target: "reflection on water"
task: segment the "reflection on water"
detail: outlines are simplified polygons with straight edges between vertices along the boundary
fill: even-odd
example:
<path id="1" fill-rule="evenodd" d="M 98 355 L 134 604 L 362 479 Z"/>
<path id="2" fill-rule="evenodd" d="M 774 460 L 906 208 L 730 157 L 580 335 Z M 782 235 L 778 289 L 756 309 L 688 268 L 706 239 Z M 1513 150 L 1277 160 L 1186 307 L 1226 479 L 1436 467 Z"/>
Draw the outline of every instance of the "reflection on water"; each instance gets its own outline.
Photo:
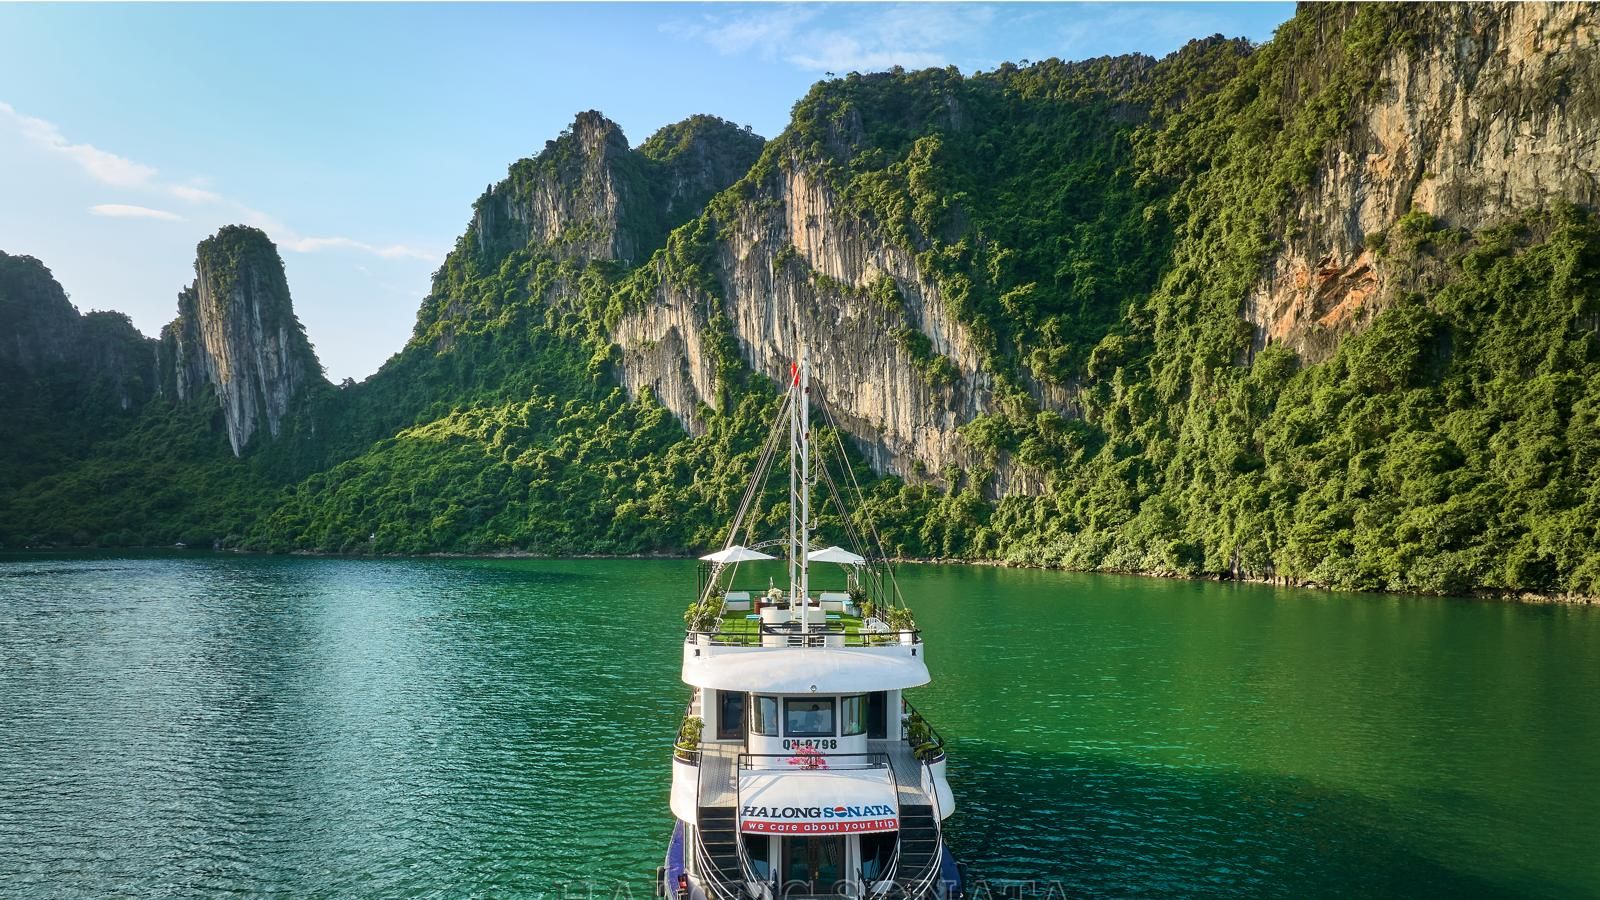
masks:
<path id="1" fill-rule="evenodd" d="M 651 561 L 351 560 L 181 555 L 144 558 L 5 557 L 0 569 L 0 895 L 287 893 L 297 896 L 404 896 L 531 893 L 625 877 L 641 899 L 669 833 L 667 751 L 686 693 L 676 678 L 682 608 L 695 582 L 692 563 Z M 928 634 L 935 682 L 915 699 L 950 742 L 959 807 L 952 838 L 976 877 L 1060 882 L 1066 895 L 1275 894 L 1572 895 L 1600 893 L 1600 706 L 1600 617 L 1594 610 L 1281 591 L 1264 588 L 987 569 L 905 567 L 900 578 Z"/>

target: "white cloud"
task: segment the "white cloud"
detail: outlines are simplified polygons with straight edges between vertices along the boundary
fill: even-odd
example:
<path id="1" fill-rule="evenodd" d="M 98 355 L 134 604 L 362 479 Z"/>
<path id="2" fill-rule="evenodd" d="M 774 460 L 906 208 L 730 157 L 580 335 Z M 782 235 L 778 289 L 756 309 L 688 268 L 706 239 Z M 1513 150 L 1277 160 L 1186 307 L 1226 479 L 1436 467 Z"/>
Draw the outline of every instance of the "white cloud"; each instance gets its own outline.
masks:
<path id="1" fill-rule="evenodd" d="M 151 182 L 157 173 L 156 169 L 86 144 L 75 144 L 69 141 L 53 123 L 20 113 L 7 103 L 0 102 L 0 114 L 10 119 L 21 134 L 36 145 L 68 158 L 94 179 L 109 185 L 120 187 L 141 187 Z"/>
<path id="2" fill-rule="evenodd" d="M 294 252 L 311 253 L 327 249 L 368 249 L 355 240 L 345 237 L 327 237 L 291 236 L 292 232 L 285 233 L 286 229 L 278 229 L 281 236 L 278 241 L 281 246 Z"/>
<path id="3" fill-rule="evenodd" d="M 859 71 L 871 72 L 887 69 L 897 65 L 912 69 L 942 66 L 946 57 L 934 51 L 915 51 L 903 49 L 876 48 L 848 35 L 836 35 L 832 39 L 810 51 L 798 51 L 786 57 L 788 61 L 803 69 L 840 72 Z"/>
<path id="4" fill-rule="evenodd" d="M 679 39 L 700 42 L 725 55 L 745 55 L 784 62 L 811 73 L 885 70 L 897 65 L 912 69 L 958 64 L 964 69 L 986 69 L 1002 62 L 1053 57 L 1075 59 L 1106 54 L 1148 52 L 1158 56 L 1182 46 L 1188 40 L 1218 32 L 1239 33 L 1240 15 L 1218 5 L 1149 3 L 1115 4 L 834 3 L 799 6 L 773 4 L 714 9 L 706 13 L 664 24 L 660 30 Z"/>
<path id="5" fill-rule="evenodd" d="M 305 235 L 268 214 L 236 203 L 235 208 L 245 223 L 259 228 L 266 232 L 281 249 L 299 253 L 314 253 L 325 250 L 354 250 L 369 253 L 385 259 L 410 258 L 431 261 L 439 260 L 444 254 L 400 244 L 388 245 L 377 245 L 343 236 L 322 237 Z"/>
<path id="6" fill-rule="evenodd" d="M 814 7 L 772 6 L 759 12 L 733 16 L 705 15 L 692 22 L 668 22 L 661 27 L 664 32 L 685 38 L 706 41 L 724 55 L 734 55 L 754 51 L 766 58 L 773 58 L 778 48 L 789 42 L 803 24 L 815 18 L 821 11 Z"/>
<path id="7" fill-rule="evenodd" d="M 168 185 L 166 190 L 174 196 L 190 202 L 200 203 L 217 202 L 223 199 L 221 195 L 212 191 L 190 185 Z"/>
<path id="8" fill-rule="evenodd" d="M 13 127 L 29 141 L 40 147 L 69 159 L 93 179 L 114 187 L 167 195 L 193 204 L 227 207 L 249 224 L 262 228 L 283 248 L 299 253 L 313 253 L 325 250 L 346 250 L 362 252 L 386 259 L 410 258 L 431 261 L 441 258 L 442 254 L 401 244 L 379 245 L 344 236 L 321 237 L 307 236 L 270 216 L 201 186 L 202 180 L 192 179 L 187 183 L 173 183 L 157 180 L 158 169 L 86 144 L 73 144 L 53 122 L 20 113 L 8 103 L 0 102 L 0 121 L 9 120 Z M 184 217 L 165 210 L 132 204 L 108 203 L 90 207 L 90 212 L 97 216 L 178 221 Z"/>
<path id="9" fill-rule="evenodd" d="M 399 244 L 380 246 L 342 236 L 326 237 L 303 236 L 281 226 L 274 235 L 279 246 L 295 252 L 312 253 L 328 249 L 351 249 L 370 253 L 386 259 L 411 258 L 431 261 L 438 258 L 437 254 L 421 249 Z"/>
<path id="10" fill-rule="evenodd" d="M 896 5 L 855 7 L 842 4 L 825 8 L 829 14 L 842 17 L 844 21 L 829 27 L 818 20 L 825 10 L 818 7 L 775 6 L 730 15 L 706 14 L 695 20 L 674 22 L 662 26 L 663 31 L 678 37 L 707 43 L 724 55 L 755 53 L 766 59 L 779 58 L 799 68 L 817 72 L 877 71 L 893 67 L 922 68 L 949 65 L 960 47 L 991 24 L 995 11 L 989 6 Z"/>
<path id="11" fill-rule="evenodd" d="M 400 244 L 394 244 L 371 249 L 377 255 L 387 259 L 408 258 L 431 262 L 441 260 L 443 254 L 421 248 L 417 248 Z"/>
<path id="12" fill-rule="evenodd" d="M 170 221 L 180 221 L 183 217 L 168 211 L 135 205 L 123 204 L 99 204 L 90 207 L 90 213 L 97 216 L 117 218 L 143 218 Z"/>

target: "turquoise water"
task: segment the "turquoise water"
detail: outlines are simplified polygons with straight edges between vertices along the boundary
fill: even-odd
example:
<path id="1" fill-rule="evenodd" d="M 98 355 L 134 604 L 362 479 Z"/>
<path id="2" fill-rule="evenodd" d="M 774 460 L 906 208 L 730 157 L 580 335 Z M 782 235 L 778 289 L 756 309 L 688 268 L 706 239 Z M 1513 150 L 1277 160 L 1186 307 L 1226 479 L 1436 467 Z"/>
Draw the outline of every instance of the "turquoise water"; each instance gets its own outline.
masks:
<path id="1" fill-rule="evenodd" d="M 692 563 L 655 561 L 367 560 L 180 555 L 138 558 L 0 557 L 0 896 L 287 894 L 291 897 L 525 895 L 614 897 L 617 877 L 643 899 L 668 834 L 668 746 L 686 695 L 677 678 L 682 606 L 695 581 Z M 935 681 L 913 698 L 949 741 L 958 804 L 951 838 L 975 878 L 1060 885 L 1056 895 L 1600 896 L 1600 610 L 1323 593 L 1243 586 L 961 567 L 904 567 L 900 579 L 926 633 Z"/>

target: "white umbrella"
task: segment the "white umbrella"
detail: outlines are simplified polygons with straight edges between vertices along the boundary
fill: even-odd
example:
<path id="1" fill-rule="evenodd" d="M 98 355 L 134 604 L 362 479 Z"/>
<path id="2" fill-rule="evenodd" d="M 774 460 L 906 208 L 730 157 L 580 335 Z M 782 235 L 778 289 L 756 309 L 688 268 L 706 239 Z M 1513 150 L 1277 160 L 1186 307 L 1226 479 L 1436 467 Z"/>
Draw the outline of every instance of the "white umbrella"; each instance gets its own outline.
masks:
<path id="1" fill-rule="evenodd" d="M 808 556 L 809 562 L 830 562 L 858 566 L 864 565 L 866 561 L 864 557 L 837 546 L 831 546 L 825 549 L 811 552 Z"/>
<path id="2" fill-rule="evenodd" d="M 772 556 L 737 544 L 723 550 L 700 557 L 701 560 L 722 564 L 739 562 L 776 559 Z"/>

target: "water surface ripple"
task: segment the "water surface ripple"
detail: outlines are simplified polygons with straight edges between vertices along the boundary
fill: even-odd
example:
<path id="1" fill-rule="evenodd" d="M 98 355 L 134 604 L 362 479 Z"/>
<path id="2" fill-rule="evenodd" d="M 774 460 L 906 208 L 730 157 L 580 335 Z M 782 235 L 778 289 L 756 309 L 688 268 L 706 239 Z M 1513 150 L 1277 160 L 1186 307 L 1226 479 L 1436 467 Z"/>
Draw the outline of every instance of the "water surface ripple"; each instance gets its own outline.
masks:
<path id="1" fill-rule="evenodd" d="M 642 900 L 667 836 L 668 745 L 686 694 L 677 677 L 682 606 L 695 581 L 692 563 L 655 561 L 345 560 L 195 554 L 145 557 L 0 557 L 0 896 L 477 896 L 613 894 L 619 877 Z M 1600 895 L 1600 616 L 1596 610 L 1276 590 L 1256 587 L 959 567 L 904 567 L 900 578 L 928 635 L 935 682 L 913 697 L 950 742 L 959 810 L 950 836 L 975 876 L 1077 896 Z"/>

